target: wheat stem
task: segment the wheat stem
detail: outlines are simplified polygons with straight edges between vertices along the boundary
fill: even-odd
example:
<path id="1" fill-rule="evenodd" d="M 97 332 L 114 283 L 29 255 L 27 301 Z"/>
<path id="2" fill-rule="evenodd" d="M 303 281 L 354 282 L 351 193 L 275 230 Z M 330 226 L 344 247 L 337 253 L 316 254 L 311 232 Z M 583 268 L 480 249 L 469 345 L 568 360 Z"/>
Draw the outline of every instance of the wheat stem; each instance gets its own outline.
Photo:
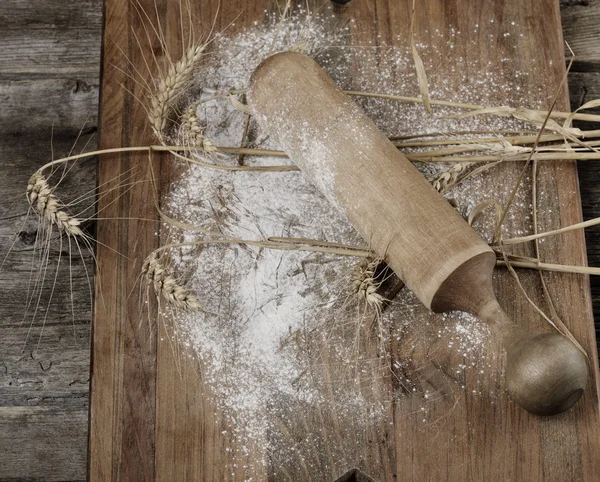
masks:
<path id="1" fill-rule="evenodd" d="M 515 136 L 505 135 L 500 132 L 494 137 L 452 137 L 448 138 L 423 141 L 403 141 L 392 139 L 395 146 L 400 148 L 413 147 L 434 147 L 448 145 L 458 145 L 471 144 L 508 142 L 512 144 L 524 145 L 533 144 L 537 138 L 537 135 L 523 135 Z M 564 141 L 564 136 L 560 134 L 543 134 L 540 138 L 540 143 L 559 142 Z M 588 131 L 581 131 L 580 138 L 583 139 L 596 138 L 600 137 L 600 130 L 590 130 Z M 446 134 L 440 133 L 437 135 L 447 137 L 453 134 Z M 417 138 L 422 136 L 417 135 L 410 138 Z M 473 135 L 478 134 L 474 132 Z"/>
<path id="2" fill-rule="evenodd" d="M 170 152 L 185 160 L 194 162 L 207 168 L 237 171 L 297 171 L 297 167 L 293 165 L 255 166 L 223 166 L 215 164 L 206 163 L 179 155 L 176 151 L 185 152 L 203 152 L 203 147 L 168 145 L 148 145 L 144 146 L 112 148 L 93 151 L 66 157 L 49 162 L 42 166 L 37 172 L 41 172 L 51 167 L 71 161 L 99 155 L 139 152 Z M 452 163 L 461 162 L 494 163 L 499 161 L 510 162 L 517 162 L 526 161 L 530 156 L 526 154 L 504 155 L 441 156 L 437 157 L 426 153 L 404 154 L 411 162 L 427 162 Z M 589 161 L 600 160 L 600 153 L 596 152 L 535 152 L 530 159 L 544 161 L 565 161 L 570 160 Z M 228 154 L 238 154 L 273 157 L 287 157 L 284 151 L 246 148 L 240 148 L 216 146 L 216 151 Z"/>
<path id="3" fill-rule="evenodd" d="M 488 107 L 481 105 L 433 99 L 429 98 L 430 105 L 436 105 L 466 109 L 474 111 L 487 110 L 481 114 L 506 116 L 506 115 L 517 109 L 503 106 L 497 107 Z M 378 98 L 400 101 L 410 103 L 423 103 L 423 99 L 419 97 L 404 96 L 371 92 L 355 91 L 344 91 L 346 95 L 363 97 Z M 600 122 L 600 115 L 590 114 L 584 114 L 568 112 L 552 111 L 550 117 L 555 118 L 578 120 L 593 122 Z M 548 115 L 548 111 L 539 110 L 538 113 L 543 116 Z M 496 115 L 494 111 L 499 112 Z"/>
<path id="4" fill-rule="evenodd" d="M 573 58 L 572 58 L 565 72 L 557 89 L 549 110 L 545 115 L 536 139 L 523 167 L 520 172 L 516 183 L 508 198 L 499 221 L 496 227 L 492 242 L 495 244 L 500 240 L 502 226 L 517 192 L 530 164 L 534 161 L 534 155 L 540 140 L 542 134 L 548 122 L 564 86 L 569 72 L 573 63 Z"/>
<path id="5" fill-rule="evenodd" d="M 510 256 L 507 261 L 500 259 L 495 262 L 499 266 L 507 266 L 507 263 L 514 267 L 519 268 L 531 269 L 543 271 L 577 274 L 596 275 L 600 275 L 600 268 L 594 267 L 570 265 L 551 263 L 541 262 L 533 258 L 519 258 L 519 260 L 513 260 Z"/>
<path id="6" fill-rule="evenodd" d="M 506 245 L 517 244 L 523 243 L 536 240 L 545 237 L 564 233 L 569 231 L 581 229 L 593 226 L 600 225 L 600 218 L 595 218 L 590 220 L 578 223 L 561 228 L 544 232 L 532 234 L 527 236 L 517 237 L 507 239 L 503 239 L 502 243 Z"/>
<path id="7" fill-rule="evenodd" d="M 300 250 L 298 251 L 320 252 L 320 253 L 354 257 L 369 257 L 373 256 L 373 251 L 358 247 L 349 246 L 342 248 L 324 247 L 320 245 L 314 245 L 307 240 L 303 244 L 279 242 L 252 240 L 237 238 L 229 238 L 225 239 L 206 239 L 188 242 L 176 243 L 167 244 L 156 249 L 156 253 L 174 248 L 209 245 L 232 244 L 252 246 L 261 248 L 287 251 Z"/>

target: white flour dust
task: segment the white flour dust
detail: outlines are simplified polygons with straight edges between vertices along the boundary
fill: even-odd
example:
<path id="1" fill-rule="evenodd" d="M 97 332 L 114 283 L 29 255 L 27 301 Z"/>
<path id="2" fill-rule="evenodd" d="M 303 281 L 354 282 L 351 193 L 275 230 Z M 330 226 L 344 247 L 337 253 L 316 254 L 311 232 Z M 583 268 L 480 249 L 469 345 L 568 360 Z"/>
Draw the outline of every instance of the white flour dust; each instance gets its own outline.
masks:
<path id="1" fill-rule="evenodd" d="M 401 290 L 384 311 L 381 320 L 389 339 L 377 340 L 372 327 L 373 312 L 356 300 L 351 289 L 351 274 L 359 259 L 312 252 L 268 250 L 234 243 L 176 250 L 173 254 L 174 267 L 187 278 L 204 308 L 201 314 L 181 314 L 176 321 L 179 340 L 203 362 L 205 380 L 216 407 L 224 413 L 228 430 L 244 454 L 258 447 L 265 465 L 284 466 L 302 458 L 302 464 L 329 472 L 360 457 L 361 443 L 373 429 L 385 432 L 391 422 L 389 408 L 395 396 L 401 396 L 402 388 L 417 389 L 414 380 L 394 372 L 405 364 L 378 350 L 378 345 L 403 344 L 407 326 L 422 324 L 412 348 L 428 345 L 434 337 L 442 341 L 446 351 L 462 356 L 462 363 L 452 367 L 458 377 L 467 370 L 483 371 L 496 362 L 485 358 L 484 348 L 490 332 L 472 317 L 465 314 L 432 315 L 406 290 Z M 300 172 L 230 172 L 190 166 L 168 195 L 168 209 L 172 217 L 238 238 L 262 241 L 272 236 L 316 239 L 351 245 L 366 244 L 343 217 Z M 206 99 L 220 92 L 248 87 L 251 73 L 268 55 L 300 45 L 345 89 L 417 96 L 419 92 L 409 49 L 382 45 L 349 46 L 348 28 L 332 31 L 327 15 L 317 15 L 309 22 L 299 16 L 279 26 L 257 26 L 231 37 L 217 36 L 211 61 L 198 75 L 199 99 Z M 458 120 L 443 119 L 456 110 L 435 106 L 435 117 L 426 115 L 421 105 L 370 98 L 354 99 L 388 136 L 457 132 L 522 131 L 525 126 L 510 118 L 476 117 Z M 515 100 L 515 90 L 486 71 L 466 80 L 459 90 L 432 75 L 430 92 L 433 98 L 495 105 Z M 239 147 L 248 117 L 223 98 L 198 103 L 197 111 L 208 139 L 220 146 Z M 491 192 L 492 185 L 486 175 L 473 177 L 447 194 L 457 202 L 460 213 L 465 215 L 478 203 L 491 197 L 504 203 L 516 177 L 512 169 L 494 170 L 507 178 L 504 190 Z M 279 149 L 278 143 L 250 119 L 246 146 L 264 149 Z M 530 211 L 529 194 L 525 188 L 516 198 L 512 221 L 528 219 Z M 245 156 L 244 165 L 292 164 L 285 158 Z M 427 177 L 433 177 L 444 166 L 423 164 L 417 165 Z M 306 430 L 318 416 L 329 429 L 314 434 Z M 177 233 L 176 241 L 196 241 L 196 232 Z M 423 59 L 436 59 L 436 53 L 428 46 L 420 45 Z M 393 376 L 399 379 L 398 393 L 389 393 L 388 387 Z M 476 227 L 489 234 L 485 215 Z M 213 162 L 235 164 L 238 159 L 221 157 Z M 332 442 L 337 437 L 347 441 L 344 447 Z M 515 224 L 508 221 L 506 229 L 514 231 Z M 436 66 L 426 61 L 426 70 Z M 327 453 L 324 447 L 338 447 Z"/>

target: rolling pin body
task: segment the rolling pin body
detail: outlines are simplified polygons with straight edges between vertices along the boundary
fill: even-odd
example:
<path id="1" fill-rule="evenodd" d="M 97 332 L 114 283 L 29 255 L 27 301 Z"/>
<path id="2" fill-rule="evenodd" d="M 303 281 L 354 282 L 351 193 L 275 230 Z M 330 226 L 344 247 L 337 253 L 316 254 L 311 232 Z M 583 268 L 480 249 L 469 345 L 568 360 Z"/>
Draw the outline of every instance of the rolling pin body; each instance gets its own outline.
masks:
<path id="1" fill-rule="evenodd" d="M 282 148 L 320 190 L 350 221 L 374 250 L 385 257 L 387 263 L 427 307 L 431 308 L 434 297 L 445 280 L 461 265 L 473 258 L 486 253 L 490 259 L 496 259 L 491 249 L 465 222 L 443 197 L 436 192 L 423 176 L 311 58 L 300 54 L 286 53 L 270 57 L 254 73 L 252 86 L 248 94 L 249 105 L 253 107 L 260 123 L 282 144 Z"/>
<path id="2" fill-rule="evenodd" d="M 495 264 L 495 254 L 491 249 L 361 110 L 351 101 L 314 60 L 301 54 L 286 52 L 269 57 L 255 70 L 247 97 L 250 108 L 260 124 L 280 142 L 282 148 L 320 190 L 349 220 L 370 245 L 387 263 L 425 305 L 434 311 L 460 310 L 472 313 L 488 323 L 501 335 L 507 354 L 507 388 L 514 400 L 533 413 L 547 415 L 564 411 L 579 399 L 587 382 L 588 372 L 585 358 L 575 345 L 559 334 L 531 334 L 516 326 L 498 305 L 492 286 L 492 274 Z"/>

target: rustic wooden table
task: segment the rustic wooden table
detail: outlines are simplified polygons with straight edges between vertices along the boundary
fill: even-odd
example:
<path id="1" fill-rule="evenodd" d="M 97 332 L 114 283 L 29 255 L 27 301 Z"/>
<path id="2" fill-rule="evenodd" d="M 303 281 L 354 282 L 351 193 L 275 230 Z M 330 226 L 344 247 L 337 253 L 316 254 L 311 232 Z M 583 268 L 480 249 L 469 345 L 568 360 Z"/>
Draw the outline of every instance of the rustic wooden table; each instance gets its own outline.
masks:
<path id="1" fill-rule="evenodd" d="M 90 303 L 86 288 L 76 291 L 75 323 L 65 310 L 71 288 L 68 282 L 57 285 L 54 295 L 55 302 L 49 306 L 45 331 L 37 347 L 39 337 L 35 336 L 23 347 L 28 325 L 22 323 L 24 294 L 27 289 L 33 225 L 22 226 L 22 216 L 6 217 L 3 213 L 10 207 L 12 215 L 20 213 L 11 203 L 16 198 L 23 200 L 23 189 L 31 172 L 51 156 L 51 140 L 55 157 L 60 157 L 70 150 L 79 130 L 84 126 L 83 141 L 91 139 L 90 148 L 94 146 L 97 121 L 102 0 L 86 0 L 75 3 L 56 0 L 25 2 L 18 0 L 4 0 L 0 5 L 0 91 L 3 101 L 0 111 L 0 191 L 4 194 L 0 202 L 0 259 L 13 241 L 15 231 L 20 233 L 15 247 L 20 254 L 0 271 L 0 445 L 4 460 L 0 466 L 0 479 L 61 480 L 84 480 L 86 475 L 88 414 Z M 600 95 L 600 1 L 561 2 L 564 36 L 578 56 L 569 78 L 572 108 Z M 584 216 L 588 218 L 600 216 L 597 185 L 600 174 L 595 163 L 584 163 L 579 168 Z M 81 164 L 72 187 L 73 193 L 84 192 L 95 184 L 95 168 L 92 163 Z M 600 240 L 597 228 L 586 232 L 590 265 L 600 265 Z M 600 312 L 600 284 L 591 279 L 596 318 Z M 73 274 L 78 284 L 86 278 L 82 263 L 75 263 Z M 87 267 L 92 269 L 91 259 L 86 259 Z"/>

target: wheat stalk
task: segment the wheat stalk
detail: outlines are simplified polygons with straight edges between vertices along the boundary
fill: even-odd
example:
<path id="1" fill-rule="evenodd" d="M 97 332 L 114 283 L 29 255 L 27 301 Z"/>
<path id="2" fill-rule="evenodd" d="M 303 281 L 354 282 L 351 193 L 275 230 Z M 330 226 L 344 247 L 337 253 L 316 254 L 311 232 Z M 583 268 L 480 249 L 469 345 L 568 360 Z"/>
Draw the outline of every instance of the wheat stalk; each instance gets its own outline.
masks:
<path id="1" fill-rule="evenodd" d="M 159 73 L 156 89 L 150 96 L 150 105 L 148 109 L 148 116 L 152 129 L 159 140 L 163 142 L 166 130 L 170 117 L 171 112 L 175 109 L 177 100 L 190 84 L 193 79 L 194 71 L 206 48 L 207 43 L 202 43 L 190 46 L 178 61 L 170 64 L 166 72 Z"/>
<path id="2" fill-rule="evenodd" d="M 80 228 L 81 220 L 72 216 L 64 210 L 64 206 L 55 195 L 46 178 L 40 171 L 36 171 L 30 178 L 28 184 L 26 193 L 29 204 L 39 217 L 46 220 L 52 225 L 56 226 L 60 232 L 64 233 L 69 236 L 83 236 L 83 232 Z"/>
<path id="3" fill-rule="evenodd" d="M 184 287 L 180 285 L 174 277 L 168 274 L 156 251 L 146 258 L 142 266 L 142 275 L 146 278 L 148 286 L 152 286 L 157 297 L 161 296 L 171 305 L 185 310 L 194 311 L 201 309 L 202 307 L 195 295 L 191 293 Z"/>

